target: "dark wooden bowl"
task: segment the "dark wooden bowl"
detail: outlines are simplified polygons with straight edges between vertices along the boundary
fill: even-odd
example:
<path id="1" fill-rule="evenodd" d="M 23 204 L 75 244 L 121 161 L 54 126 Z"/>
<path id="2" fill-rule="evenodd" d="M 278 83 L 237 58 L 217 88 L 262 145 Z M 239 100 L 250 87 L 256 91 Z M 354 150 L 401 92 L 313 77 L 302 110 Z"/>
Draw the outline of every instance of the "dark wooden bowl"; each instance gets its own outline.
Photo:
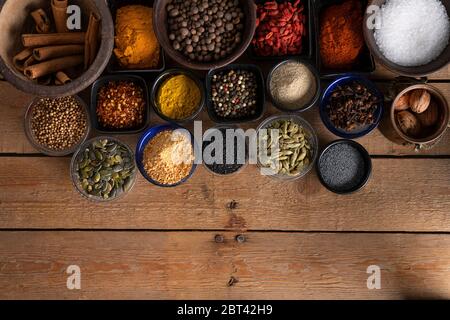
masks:
<path id="1" fill-rule="evenodd" d="M 240 0 L 245 16 L 245 21 L 244 25 L 243 38 L 241 44 L 237 47 L 235 51 L 225 58 L 217 61 L 207 62 L 199 62 L 191 61 L 184 55 L 173 48 L 170 40 L 168 37 L 167 16 L 166 7 L 170 0 L 154 0 L 153 13 L 154 15 L 153 20 L 154 30 L 160 44 L 164 50 L 174 61 L 187 68 L 201 70 L 207 70 L 224 66 L 234 61 L 242 55 L 250 44 L 255 32 L 256 26 L 256 7 L 253 0 Z"/>
<path id="2" fill-rule="evenodd" d="M 450 45 L 448 45 L 438 58 L 425 65 L 412 67 L 401 66 L 386 59 L 377 46 L 374 35 L 374 30 L 368 28 L 368 20 L 371 19 L 372 13 L 366 12 L 363 27 L 366 43 L 375 59 L 382 65 L 392 72 L 402 75 L 412 77 L 419 77 L 427 75 L 437 71 L 447 65 L 450 60 Z M 387 0 L 369 0 L 369 6 L 374 5 L 380 8 Z M 448 13 L 450 13 L 450 1 L 442 1 Z"/>
<path id="3" fill-rule="evenodd" d="M 105 68 L 111 56 L 114 44 L 114 27 L 110 12 L 104 0 L 72 0 L 70 4 L 79 5 L 82 11 L 83 31 L 87 29 L 88 18 L 90 12 L 95 12 L 102 18 L 101 31 L 101 42 L 97 56 L 93 64 L 85 72 L 79 73 L 77 77 L 69 84 L 59 86 L 41 85 L 31 81 L 20 72 L 15 69 L 12 59 L 15 54 L 19 52 L 22 47 L 21 42 L 21 34 L 26 33 L 31 33 L 34 27 L 30 16 L 30 12 L 39 8 L 49 9 L 50 0 L 0 0 L 0 71 L 9 82 L 22 91 L 35 95 L 54 98 L 64 96 L 73 95 L 83 90 L 93 83 L 101 74 Z"/>

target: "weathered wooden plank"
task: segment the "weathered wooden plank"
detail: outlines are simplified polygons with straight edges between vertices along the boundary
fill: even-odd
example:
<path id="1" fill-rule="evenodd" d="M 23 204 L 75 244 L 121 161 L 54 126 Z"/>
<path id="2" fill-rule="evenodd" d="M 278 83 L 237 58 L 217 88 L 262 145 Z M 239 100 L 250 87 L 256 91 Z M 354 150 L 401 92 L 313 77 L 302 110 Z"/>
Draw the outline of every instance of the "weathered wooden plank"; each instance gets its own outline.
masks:
<path id="1" fill-rule="evenodd" d="M 450 235 L 392 234 L 325 234 L 247 233 L 245 243 L 236 243 L 233 233 L 225 233 L 225 243 L 214 243 L 214 233 L 205 232 L 1 232 L 0 240 L 0 299 L 244 299 L 365 299 L 450 298 Z M 69 265 L 78 265 L 81 270 L 81 290 L 68 290 L 66 286 L 67 277 L 66 270 Z M 372 264 L 381 268 L 381 289 L 368 290 L 367 285 L 367 269 Z M 238 281 L 229 287 L 230 277 Z"/>
<path id="2" fill-rule="evenodd" d="M 2 99 L 0 102 L 0 119 L 2 119 L 2 125 L 0 128 L 0 153 L 36 153 L 37 151 L 29 144 L 24 133 L 23 118 L 26 106 L 33 98 L 18 91 L 5 82 L 0 82 L 0 95 Z M 391 141 L 396 138 L 388 118 L 386 119 L 381 127 L 368 136 L 358 140 L 367 148 L 371 154 L 380 155 L 417 155 L 412 145 L 407 146 Z M 318 114 L 317 107 L 302 114 L 314 127 L 320 139 L 322 145 L 338 138 L 328 131 L 323 124 Z M 444 138 L 442 142 L 430 150 L 423 151 L 419 154 L 430 155 L 450 155 L 450 144 L 449 142 L 450 132 Z M 200 117 L 203 122 L 203 128 L 211 127 L 212 123 L 208 118 L 205 110 Z M 437 84 L 436 86 L 443 90 L 450 102 L 450 84 Z M 134 145 L 137 143 L 138 135 L 129 136 L 125 135 L 119 137 Z M 160 123 L 162 122 L 152 110 L 151 119 L 151 124 Z M 267 116 L 274 114 L 281 113 L 270 106 L 266 115 Z M 246 128 L 252 127 L 255 128 L 259 123 L 251 123 L 244 126 Z"/>
<path id="3" fill-rule="evenodd" d="M 140 176 L 133 190 L 124 198 L 110 204 L 94 204 L 81 197 L 74 189 L 70 180 L 68 158 L 16 158 L 0 157 L 0 228 L 85 228 L 140 229 L 233 229 L 263 230 L 398 231 L 450 231 L 450 159 L 373 159 L 373 177 L 366 188 L 357 194 L 342 196 L 335 195 L 322 187 L 314 173 L 301 180 L 289 183 L 277 181 L 261 175 L 256 166 L 247 166 L 240 174 L 230 177 L 215 177 L 201 166 L 188 183 L 175 188 L 159 188 L 150 184 Z M 236 201 L 236 209 L 229 209 L 231 201 Z"/>

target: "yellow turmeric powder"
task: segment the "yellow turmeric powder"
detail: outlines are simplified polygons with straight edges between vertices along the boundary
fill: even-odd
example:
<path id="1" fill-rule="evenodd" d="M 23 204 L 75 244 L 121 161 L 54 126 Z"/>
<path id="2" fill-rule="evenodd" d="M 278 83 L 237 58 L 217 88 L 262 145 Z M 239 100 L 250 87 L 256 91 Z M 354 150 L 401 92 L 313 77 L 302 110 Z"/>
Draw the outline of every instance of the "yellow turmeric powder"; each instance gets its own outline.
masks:
<path id="1" fill-rule="evenodd" d="M 201 93 L 200 89 L 193 79 L 185 75 L 176 75 L 166 80 L 159 89 L 157 95 L 157 104 L 162 114 L 171 119 L 178 120 L 183 120 L 194 114 L 201 101 Z"/>
<path id="2" fill-rule="evenodd" d="M 127 69 L 136 69 L 153 68 L 159 66 L 160 52 L 160 47 L 152 26 L 153 13 L 153 9 L 149 7 L 138 5 L 129 5 L 118 9 L 116 17 L 116 22 L 115 31 L 116 35 L 115 40 L 115 47 L 114 52 L 121 66 Z"/>

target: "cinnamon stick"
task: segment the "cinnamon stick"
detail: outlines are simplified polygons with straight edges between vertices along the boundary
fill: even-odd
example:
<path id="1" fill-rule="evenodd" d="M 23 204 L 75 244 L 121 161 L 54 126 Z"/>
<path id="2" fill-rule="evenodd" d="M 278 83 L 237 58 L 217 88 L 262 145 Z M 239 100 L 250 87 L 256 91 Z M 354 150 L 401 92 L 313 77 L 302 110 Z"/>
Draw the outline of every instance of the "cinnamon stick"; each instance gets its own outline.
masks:
<path id="1" fill-rule="evenodd" d="M 94 61 L 97 54 L 98 46 L 98 35 L 100 24 L 101 18 L 97 15 L 95 13 L 91 13 L 88 28 L 86 33 L 85 46 L 85 69 L 87 69 Z"/>
<path id="2" fill-rule="evenodd" d="M 80 54 L 84 52 L 84 45 L 61 45 L 59 46 L 50 46 L 33 49 L 33 54 L 34 58 L 38 61 L 42 61 L 47 60 L 54 58 L 75 55 Z"/>
<path id="3" fill-rule="evenodd" d="M 23 71 L 25 67 L 24 65 L 27 60 L 31 57 L 33 53 L 32 49 L 27 48 L 25 49 L 13 57 L 13 63 L 16 69 L 19 71 L 23 72 Z"/>
<path id="4" fill-rule="evenodd" d="M 71 82 L 72 81 L 70 77 L 65 73 L 61 71 L 60 71 L 58 72 L 57 72 L 55 76 L 56 76 L 56 82 L 58 82 L 60 84 L 66 84 Z"/>
<path id="5" fill-rule="evenodd" d="M 28 78 L 33 80 L 49 74 L 53 73 L 69 68 L 74 67 L 83 63 L 84 59 L 83 55 L 77 55 L 71 56 L 66 57 L 58 58 L 30 66 L 24 69 L 24 73 Z"/>
<path id="6" fill-rule="evenodd" d="M 51 3 L 52 10 L 57 32 L 60 33 L 68 32 L 67 23 L 68 16 L 67 14 L 68 0 L 52 0 Z"/>
<path id="7" fill-rule="evenodd" d="M 31 15 L 35 22 L 36 26 L 36 31 L 39 33 L 48 33 L 50 30 L 50 21 L 46 13 L 43 9 L 39 9 L 32 12 Z"/>
<path id="8" fill-rule="evenodd" d="M 85 40 L 85 32 L 72 32 L 68 33 L 64 33 L 44 34 L 22 34 L 22 42 L 25 47 L 41 47 L 55 45 L 78 44 L 84 44 Z"/>
<path id="9" fill-rule="evenodd" d="M 30 56 L 24 63 L 24 69 L 34 64 L 35 64 L 36 60 L 35 61 L 34 56 Z"/>

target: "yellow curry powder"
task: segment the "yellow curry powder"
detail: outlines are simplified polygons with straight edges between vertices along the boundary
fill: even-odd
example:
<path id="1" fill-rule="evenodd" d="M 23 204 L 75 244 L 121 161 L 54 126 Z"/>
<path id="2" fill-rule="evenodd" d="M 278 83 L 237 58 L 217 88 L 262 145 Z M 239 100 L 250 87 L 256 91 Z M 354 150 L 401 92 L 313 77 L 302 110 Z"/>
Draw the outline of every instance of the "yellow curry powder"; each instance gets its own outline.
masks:
<path id="1" fill-rule="evenodd" d="M 157 104 L 162 114 L 172 119 L 181 120 L 190 116 L 195 112 L 201 101 L 201 93 L 200 89 L 194 80 L 185 75 L 177 75 L 170 78 L 163 83 L 158 91 L 157 98 Z"/>

